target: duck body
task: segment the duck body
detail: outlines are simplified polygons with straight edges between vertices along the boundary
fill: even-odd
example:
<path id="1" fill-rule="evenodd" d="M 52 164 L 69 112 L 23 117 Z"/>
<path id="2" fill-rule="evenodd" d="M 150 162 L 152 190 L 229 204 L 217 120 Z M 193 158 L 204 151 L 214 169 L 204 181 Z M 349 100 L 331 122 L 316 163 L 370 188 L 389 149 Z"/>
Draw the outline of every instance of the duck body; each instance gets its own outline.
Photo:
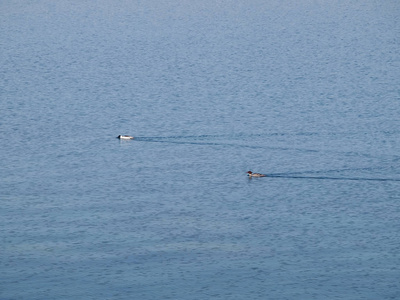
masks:
<path id="1" fill-rule="evenodd" d="M 126 135 L 120 135 L 116 138 L 124 140 L 130 140 L 134 139 L 134 137 Z"/>
<path id="2" fill-rule="evenodd" d="M 251 171 L 249 171 L 247 172 L 249 177 L 251 178 L 252 177 L 266 177 L 266 175 L 264 174 L 258 173 L 254 173 Z"/>

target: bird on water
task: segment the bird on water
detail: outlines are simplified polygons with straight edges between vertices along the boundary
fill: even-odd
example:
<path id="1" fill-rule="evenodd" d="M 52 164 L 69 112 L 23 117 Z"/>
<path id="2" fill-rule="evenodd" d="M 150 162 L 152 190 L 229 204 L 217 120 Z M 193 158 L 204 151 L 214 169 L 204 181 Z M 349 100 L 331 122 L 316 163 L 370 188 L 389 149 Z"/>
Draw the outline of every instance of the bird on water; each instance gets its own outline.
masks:
<path id="1" fill-rule="evenodd" d="M 258 173 L 254 173 L 251 171 L 249 171 L 247 172 L 249 177 L 266 177 L 266 175 L 264 174 Z"/>
<path id="2" fill-rule="evenodd" d="M 117 138 L 125 140 L 130 140 L 134 139 L 134 137 L 127 135 L 119 135 Z"/>

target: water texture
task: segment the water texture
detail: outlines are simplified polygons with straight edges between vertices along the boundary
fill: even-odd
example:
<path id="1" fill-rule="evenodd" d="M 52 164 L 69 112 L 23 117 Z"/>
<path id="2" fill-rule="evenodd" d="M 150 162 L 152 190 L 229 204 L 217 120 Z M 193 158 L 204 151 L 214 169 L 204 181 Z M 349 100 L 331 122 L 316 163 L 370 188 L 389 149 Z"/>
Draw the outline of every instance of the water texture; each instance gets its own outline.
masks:
<path id="1" fill-rule="evenodd" d="M 396 1 L 257 1 L 177 1 L 79 1 L 67 0 L 9 1 L 0 2 L 0 299 L 174 299 L 178 300 L 211 299 L 372 299 L 400 299 L 400 37 L 400 4 Z M 247 170 L 265 173 L 268 177 L 248 179 Z M 136 136 L 133 141 L 118 141 L 119 133 Z"/>

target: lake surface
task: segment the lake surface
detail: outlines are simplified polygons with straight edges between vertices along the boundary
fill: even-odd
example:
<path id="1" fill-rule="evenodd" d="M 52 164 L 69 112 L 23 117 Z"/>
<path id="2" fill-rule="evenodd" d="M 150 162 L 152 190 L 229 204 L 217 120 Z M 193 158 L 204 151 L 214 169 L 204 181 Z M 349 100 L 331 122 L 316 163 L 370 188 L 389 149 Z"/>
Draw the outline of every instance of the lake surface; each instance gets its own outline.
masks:
<path id="1" fill-rule="evenodd" d="M 305 299 L 400 299 L 400 4 L 397 0 L 377 1 L 279 1 L 271 0 L 139 1 L 8 0 L 0 2 L 0 205 L 0 300 L 29 299 L 178 299 Z M 248 170 L 265 173 L 268 177 L 250 179 L 245 175 Z M 118 134 L 134 135 L 134 141 L 118 141 Z"/>

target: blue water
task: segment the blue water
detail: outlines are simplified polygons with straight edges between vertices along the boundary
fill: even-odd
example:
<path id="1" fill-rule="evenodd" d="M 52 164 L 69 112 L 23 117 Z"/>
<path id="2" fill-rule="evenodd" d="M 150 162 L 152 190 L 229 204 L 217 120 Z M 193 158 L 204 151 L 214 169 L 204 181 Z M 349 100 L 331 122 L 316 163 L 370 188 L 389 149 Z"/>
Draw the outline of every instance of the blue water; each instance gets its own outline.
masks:
<path id="1" fill-rule="evenodd" d="M 0 300 L 29 299 L 177 299 L 305 299 L 400 299 L 400 5 L 397 0 L 307 1 L 243 0 L 167 1 L 80 1 L 64 0 L 10 1 L 0 1 Z M 248 179 L 247 170 L 266 173 L 269 177 Z M 120 134 L 134 135 L 134 141 L 120 141 L 115 137 Z"/>

